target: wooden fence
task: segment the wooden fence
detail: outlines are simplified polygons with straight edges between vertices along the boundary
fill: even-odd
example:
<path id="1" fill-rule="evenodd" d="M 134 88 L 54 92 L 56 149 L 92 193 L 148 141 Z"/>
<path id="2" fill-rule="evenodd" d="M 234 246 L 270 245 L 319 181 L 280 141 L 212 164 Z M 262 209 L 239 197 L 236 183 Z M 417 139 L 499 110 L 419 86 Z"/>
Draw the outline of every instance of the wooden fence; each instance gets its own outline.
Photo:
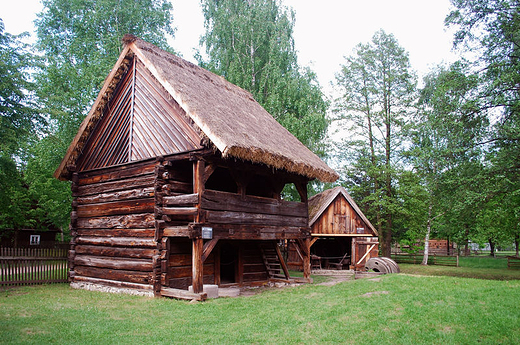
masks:
<path id="1" fill-rule="evenodd" d="M 68 282 L 68 269 L 67 250 L 63 249 L 58 249 L 12 248 L 0 248 L 0 287 L 7 286 L 56 283 Z"/>
<path id="2" fill-rule="evenodd" d="M 457 268 L 459 265 L 459 256 L 449 256 L 433 254 L 428 256 L 428 265 L 456 266 Z M 393 253 L 391 256 L 392 259 L 398 263 L 421 264 L 423 259 L 423 254 L 404 254 L 398 253 L 400 254 Z"/>
<path id="3" fill-rule="evenodd" d="M 520 258 L 515 256 L 509 256 L 507 257 L 508 261 L 508 269 L 520 269 Z"/>

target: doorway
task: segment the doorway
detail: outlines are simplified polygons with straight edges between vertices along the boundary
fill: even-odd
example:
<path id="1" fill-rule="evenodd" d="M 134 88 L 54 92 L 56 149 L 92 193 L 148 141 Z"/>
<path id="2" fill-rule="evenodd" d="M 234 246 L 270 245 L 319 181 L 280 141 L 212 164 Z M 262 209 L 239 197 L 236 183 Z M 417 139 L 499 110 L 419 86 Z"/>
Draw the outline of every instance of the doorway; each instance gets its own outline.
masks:
<path id="1" fill-rule="evenodd" d="M 238 247 L 229 242 L 222 242 L 220 249 L 220 284 L 231 284 L 236 283 L 236 279 L 238 258 Z"/>

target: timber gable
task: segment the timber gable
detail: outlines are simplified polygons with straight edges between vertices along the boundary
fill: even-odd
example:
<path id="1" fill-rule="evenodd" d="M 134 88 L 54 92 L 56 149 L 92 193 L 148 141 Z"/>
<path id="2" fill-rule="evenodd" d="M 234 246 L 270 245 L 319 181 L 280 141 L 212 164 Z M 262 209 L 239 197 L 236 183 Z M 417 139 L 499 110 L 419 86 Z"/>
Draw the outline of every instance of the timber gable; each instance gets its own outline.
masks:
<path id="1" fill-rule="evenodd" d="M 71 285 L 82 288 L 103 287 L 152 295 L 204 300 L 203 285 L 260 285 L 274 279 L 287 282 L 291 279 L 278 243 L 290 240 L 296 241 L 304 261 L 304 279 L 310 278 L 307 183 L 316 177 L 331 182 L 338 175 L 284 128 L 252 98 L 251 94 L 215 75 L 137 38 L 125 37 L 125 47 L 54 175 L 61 179 L 70 179 L 73 197 L 70 228 L 72 237 L 69 255 Z M 293 184 L 301 197 L 299 201 L 282 200 L 282 190 L 286 184 Z M 186 291 L 191 285 L 193 292 Z"/>
<path id="2" fill-rule="evenodd" d="M 95 169 L 154 157 L 199 149 L 201 138 L 195 124 L 189 118 L 186 113 L 149 71 L 136 55 L 131 61 L 127 70 L 122 76 L 104 110 L 87 139 L 77 163 L 79 171 Z"/>

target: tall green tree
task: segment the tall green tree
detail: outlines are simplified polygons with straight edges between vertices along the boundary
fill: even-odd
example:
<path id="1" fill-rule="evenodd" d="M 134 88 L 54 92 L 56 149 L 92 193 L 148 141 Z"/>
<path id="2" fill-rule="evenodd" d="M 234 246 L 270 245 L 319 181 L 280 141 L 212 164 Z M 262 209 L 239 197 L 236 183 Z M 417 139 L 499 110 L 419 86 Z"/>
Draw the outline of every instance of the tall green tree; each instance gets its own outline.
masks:
<path id="1" fill-rule="evenodd" d="M 362 191 L 365 196 L 361 201 L 362 204 L 369 204 L 381 236 L 381 252 L 386 256 L 390 255 L 394 217 L 402 211 L 396 194 L 397 178 L 401 170 L 400 155 L 402 148 L 404 129 L 412 112 L 416 89 L 416 78 L 411 68 L 407 53 L 399 44 L 395 37 L 381 30 L 375 33 L 370 43 L 358 45 L 351 56 L 347 57 L 345 63 L 336 77 L 336 84 L 342 96 L 336 100 L 336 110 L 338 118 L 349 132 L 344 147 L 343 156 L 351 154 L 357 155 L 357 164 L 351 165 L 359 168 L 356 174 L 365 174 L 368 178 L 368 190 Z"/>
<path id="2" fill-rule="evenodd" d="M 457 238 L 467 244 L 471 233 L 476 227 L 475 219 L 480 202 L 485 196 L 485 189 L 482 183 L 483 167 L 480 163 L 484 157 L 482 147 L 479 143 L 486 137 L 488 123 L 486 113 L 478 111 L 481 107 L 478 96 L 478 88 L 480 80 L 477 75 L 471 74 L 466 63 L 457 62 L 447 68 L 442 66 L 433 71 L 424 78 L 424 87 L 421 89 L 417 112 L 410 130 L 411 145 L 408 151 L 408 161 L 420 178 L 429 195 L 426 199 L 428 214 L 425 220 L 425 264 L 426 262 L 429 235 L 433 231 L 446 237 Z M 450 231 L 442 230 L 442 222 L 449 217 L 451 227 Z"/>
<path id="3" fill-rule="evenodd" d="M 511 207 L 510 212 L 502 213 L 511 215 L 516 218 L 513 222 L 513 237 L 518 239 L 520 232 L 520 207 L 517 196 L 520 192 L 520 133 L 520 3 L 515 0 L 451 0 L 455 8 L 446 19 L 446 24 L 456 29 L 454 45 L 463 51 L 471 51 L 470 56 L 475 57 L 474 62 L 475 69 L 481 71 L 483 78 L 480 88 L 479 98 L 486 101 L 480 110 L 491 109 L 493 127 L 489 137 L 483 143 L 490 148 L 489 162 L 491 166 L 489 178 L 502 177 L 492 185 L 495 189 L 489 193 L 488 199 L 501 194 L 505 194 L 507 199 L 502 202 L 500 207 Z"/>
<path id="4" fill-rule="evenodd" d="M 38 96 L 49 116 L 55 120 L 54 124 L 65 134 L 64 140 L 68 143 L 76 133 L 77 129 L 96 97 L 106 76 L 115 62 L 122 48 L 121 39 L 127 33 L 136 35 L 163 48 L 168 48 L 166 41 L 167 35 L 174 34 L 171 2 L 164 0 L 147 0 L 143 1 L 123 0 L 43 0 L 43 9 L 36 20 L 37 34 L 37 48 L 45 56 L 45 66 L 37 77 L 39 85 Z"/>
<path id="5" fill-rule="evenodd" d="M 24 182 L 22 171 L 23 165 L 23 149 L 28 138 L 37 134 L 45 122 L 34 102 L 33 97 L 34 85 L 31 81 L 29 70 L 35 65 L 35 59 L 27 45 L 23 43 L 24 34 L 16 36 L 5 32 L 3 22 L 0 18 L 0 230 L 0 236 L 5 235 L 5 229 L 13 229 L 31 226 L 30 214 L 32 203 L 29 191 Z"/>
<path id="6" fill-rule="evenodd" d="M 168 50 L 167 35 L 174 35 L 172 6 L 168 0 L 43 0 L 43 9 L 36 20 L 37 32 L 37 42 L 36 47 L 43 56 L 44 64 L 36 76 L 38 87 L 37 94 L 43 112 L 50 121 L 45 138 L 34 142 L 30 149 L 31 158 L 28 163 L 26 180 L 30 182 L 29 187 L 41 208 L 41 215 L 56 226 L 67 227 L 70 210 L 70 183 L 55 180 L 53 174 L 102 86 L 103 81 L 109 73 L 121 50 L 121 38 L 128 33 L 142 38 Z"/>
<path id="7" fill-rule="evenodd" d="M 202 66 L 224 77 L 229 81 L 251 92 L 255 99 L 285 127 L 314 152 L 323 153 L 323 142 L 328 124 L 326 117 L 327 104 L 313 72 L 308 68 L 301 68 L 298 64 L 293 38 L 294 14 L 291 10 L 284 8 L 278 0 L 202 0 L 206 31 L 201 40 L 201 45 L 205 45 L 208 61 L 204 61 L 200 55 L 198 60 Z"/>
<path id="8" fill-rule="evenodd" d="M 29 47 L 22 41 L 24 34 L 16 36 L 10 34 L 4 31 L 4 25 L 2 19 L 0 19 L 0 151 L 3 156 L 11 156 L 17 153 L 21 145 L 29 136 L 33 134 L 45 123 L 44 119 L 40 115 L 33 99 L 34 84 L 30 81 L 30 70 L 35 64 L 35 59 L 29 50 Z"/>

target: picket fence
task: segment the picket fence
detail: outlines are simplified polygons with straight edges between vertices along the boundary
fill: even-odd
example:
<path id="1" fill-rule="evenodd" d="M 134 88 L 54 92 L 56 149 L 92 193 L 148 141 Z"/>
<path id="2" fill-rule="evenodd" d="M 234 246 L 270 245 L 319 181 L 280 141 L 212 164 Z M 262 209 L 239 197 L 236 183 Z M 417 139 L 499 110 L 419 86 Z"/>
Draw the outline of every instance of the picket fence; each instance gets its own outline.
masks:
<path id="1" fill-rule="evenodd" d="M 61 283 L 68 281 L 68 268 L 67 249 L 39 248 L 0 248 L 0 287 L 10 286 L 40 284 Z"/>

